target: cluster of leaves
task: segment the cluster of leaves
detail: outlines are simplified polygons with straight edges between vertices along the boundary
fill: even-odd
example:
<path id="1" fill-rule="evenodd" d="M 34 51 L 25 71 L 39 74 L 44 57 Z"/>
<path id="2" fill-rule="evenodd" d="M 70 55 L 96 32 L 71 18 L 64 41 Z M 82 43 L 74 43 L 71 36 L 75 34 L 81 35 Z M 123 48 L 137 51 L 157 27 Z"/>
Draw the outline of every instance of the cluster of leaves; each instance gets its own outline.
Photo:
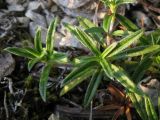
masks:
<path id="1" fill-rule="evenodd" d="M 39 91 L 41 96 L 44 101 L 46 101 L 46 93 L 48 77 L 51 69 L 53 65 L 59 64 L 63 64 L 67 63 L 67 55 L 63 53 L 53 50 L 54 46 L 54 39 L 53 39 L 56 28 L 56 25 L 58 20 L 56 17 L 56 19 L 52 21 L 48 29 L 46 40 L 46 46 L 44 49 L 42 46 L 41 29 L 39 28 L 38 27 L 34 41 L 34 48 L 25 48 L 9 47 L 5 49 L 7 51 L 13 54 L 20 56 L 25 57 L 31 60 L 28 63 L 28 70 L 30 71 L 35 64 L 39 62 L 43 62 L 45 64 L 42 70 L 40 78 L 39 87 Z"/>
<path id="2" fill-rule="evenodd" d="M 83 103 L 84 107 L 89 106 L 102 80 L 115 80 L 125 87 L 126 91 L 127 99 L 130 98 L 137 111 L 142 119 L 146 120 L 150 119 L 154 120 L 158 120 L 158 116 L 155 111 L 154 107 L 149 97 L 142 92 L 142 91 L 138 89 L 136 84 L 144 77 L 146 70 L 154 70 L 159 72 L 159 68 L 160 58 L 159 54 L 160 50 L 160 38 L 157 31 L 147 36 L 145 35 L 143 30 L 139 30 L 139 28 L 128 19 L 120 14 L 116 13 L 117 7 L 122 4 L 131 3 L 136 1 L 134 0 L 101 0 L 104 4 L 110 8 L 112 14 L 106 15 L 103 21 L 102 27 L 97 26 L 89 20 L 85 18 L 79 17 L 78 19 L 81 27 L 65 24 L 66 28 L 87 48 L 89 49 L 91 53 L 90 56 L 82 56 L 74 59 L 73 61 L 74 67 L 70 74 L 68 74 L 61 84 L 62 89 L 60 94 L 61 96 L 65 94 L 84 81 L 91 78 L 87 89 L 85 94 Z M 40 81 L 39 86 L 40 94 L 43 100 L 46 101 L 46 93 L 48 76 L 51 69 L 52 65 L 57 64 L 65 64 L 68 60 L 67 55 L 53 50 L 54 44 L 53 38 L 56 27 L 57 19 L 55 19 L 50 25 L 46 39 L 46 47 L 44 48 L 42 47 L 41 38 L 41 31 L 42 30 L 38 29 L 34 40 L 34 48 L 21 48 L 11 47 L 4 49 L 7 51 L 20 56 L 26 57 L 31 59 L 28 64 L 29 71 L 37 62 L 42 62 L 45 64 L 40 77 Z M 120 21 L 118 22 L 127 29 L 124 30 L 113 30 L 115 20 Z M 127 65 L 134 63 L 133 70 L 127 73 L 124 68 L 120 67 L 125 64 L 128 63 Z M 123 38 L 117 42 L 113 42 L 114 37 L 118 37 Z M 115 87 L 112 91 L 118 91 Z M 124 95 L 120 96 L 124 99 Z M 136 46 L 131 46 L 136 43 Z M 127 114 L 129 119 L 131 117 Z M 123 112 L 127 112 L 124 109 Z M 126 59 L 130 58 L 131 60 Z"/>

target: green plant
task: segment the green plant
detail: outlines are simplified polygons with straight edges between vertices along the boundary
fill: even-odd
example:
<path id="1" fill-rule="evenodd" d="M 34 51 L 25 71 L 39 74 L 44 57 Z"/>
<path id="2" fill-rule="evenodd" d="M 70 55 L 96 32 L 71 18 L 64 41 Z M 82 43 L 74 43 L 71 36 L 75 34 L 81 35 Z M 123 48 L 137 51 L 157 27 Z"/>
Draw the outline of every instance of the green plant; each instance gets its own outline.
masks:
<path id="1" fill-rule="evenodd" d="M 44 66 L 41 73 L 39 85 L 39 91 L 41 96 L 44 101 L 46 101 L 46 93 L 48 77 L 51 69 L 53 65 L 58 64 L 65 64 L 67 61 L 67 55 L 63 53 L 53 50 L 54 46 L 54 39 L 53 39 L 56 28 L 57 20 L 59 19 L 55 18 L 51 23 L 48 30 L 46 40 L 46 47 L 43 48 L 42 45 L 41 30 L 39 27 L 37 30 L 36 35 L 34 39 L 34 48 L 25 48 L 9 47 L 5 49 L 7 51 L 13 54 L 24 57 L 29 58 L 30 60 L 28 63 L 28 70 L 30 71 L 35 64 L 39 62 L 43 62 L 44 64 Z"/>
<path id="2" fill-rule="evenodd" d="M 107 14 L 104 19 L 102 26 L 97 26 L 89 20 L 85 18 L 80 17 L 78 18 L 80 25 L 80 27 L 65 24 L 66 28 L 87 48 L 88 48 L 90 52 L 89 56 L 83 56 L 75 58 L 73 62 L 74 67 L 70 74 L 68 74 L 61 84 L 62 89 L 60 94 L 61 96 L 65 94 L 81 83 L 86 80 L 90 80 L 88 87 L 85 94 L 83 103 L 84 107 L 88 107 L 92 100 L 102 80 L 115 80 L 125 87 L 126 90 L 125 93 L 127 97 L 129 96 L 134 106 L 142 119 L 147 120 L 158 120 L 158 117 L 152 104 L 152 102 L 148 96 L 138 89 L 136 84 L 144 77 L 145 71 L 155 68 L 160 62 L 160 58 L 159 53 L 160 51 L 159 38 L 156 37 L 158 33 L 155 33 L 149 36 L 152 38 L 152 42 L 148 42 L 148 36 L 144 35 L 144 30 L 141 30 L 127 18 L 117 13 L 117 9 L 119 5 L 129 3 L 135 2 L 135 0 L 101 0 L 106 6 L 110 8 L 111 13 Z M 42 62 L 45 64 L 40 77 L 39 89 L 42 99 L 46 102 L 46 93 L 48 76 L 52 66 L 56 64 L 64 64 L 68 62 L 67 55 L 53 50 L 54 42 L 52 38 L 56 29 L 57 17 L 49 27 L 46 39 L 46 47 L 44 48 L 42 47 L 41 38 L 41 31 L 39 27 L 34 40 L 34 48 L 21 48 L 11 47 L 4 49 L 7 51 L 20 56 L 26 57 L 31 59 L 28 63 L 28 69 L 31 70 L 34 65 L 38 62 Z M 120 30 L 114 29 L 114 24 L 116 20 L 126 29 Z M 126 72 L 124 66 L 127 66 L 133 64 L 134 62 L 134 66 L 132 65 L 131 72 Z M 121 38 L 118 42 L 113 41 L 117 36 Z M 159 71 L 159 67 L 155 70 Z"/>
<path id="3" fill-rule="evenodd" d="M 121 15 L 116 13 L 117 6 L 121 4 L 133 2 L 133 0 L 129 1 L 125 0 L 102 0 L 106 5 L 110 7 L 111 13 L 105 17 L 103 23 L 103 27 L 98 27 L 88 20 L 80 17 L 79 20 L 82 29 L 73 26 L 68 24 L 66 24 L 67 29 L 86 47 L 93 53 L 89 57 L 83 56 L 75 59 L 75 67 L 71 73 L 65 78 L 62 84 L 63 88 L 60 95 L 63 95 L 85 80 L 91 76 L 91 80 L 87 89 L 83 103 L 86 108 L 90 103 L 93 98 L 98 87 L 104 77 L 108 77 L 109 81 L 114 79 L 121 83 L 126 89 L 126 93 L 131 99 L 141 118 L 145 120 L 149 119 L 158 120 L 155 110 L 149 97 L 139 90 L 136 85 L 133 81 L 138 82 L 142 77 L 146 69 L 150 67 L 152 62 L 150 60 L 153 53 L 159 52 L 160 45 L 154 44 L 140 44 L 144 37 L 143 30 L 138 30 L 138 27 L 132 23 L 129 19 Z M 131 78 L 123 69 L 123 68 L 118 65 L 120 60 L 121 63 L 127 58 L 133 58 L 137 60 L 141 60 L 136 69 L 134 73 L 132 73 Z M 113 26 L 116 19 L 118 20 L 120 24 L 126 27 L 126 30 L 113 30 Z M 113 42 L 111 41 L 114 36 L 119 36 L 125 37 L 118 42 Z M 134 47 L 130 47 L 134 42 L 134 45 L 137 41 L 137 45 Z M 140 71 L 140 75 L 136 78 L 137 71 Z M 103 36 L 104 33 L 108 37 Z M 141 109 L 146 108 L 145 111 Z M 144 116 L 148 114 L 148 117 Z M 140 41 L 136 40 L 140 39 Z"/>

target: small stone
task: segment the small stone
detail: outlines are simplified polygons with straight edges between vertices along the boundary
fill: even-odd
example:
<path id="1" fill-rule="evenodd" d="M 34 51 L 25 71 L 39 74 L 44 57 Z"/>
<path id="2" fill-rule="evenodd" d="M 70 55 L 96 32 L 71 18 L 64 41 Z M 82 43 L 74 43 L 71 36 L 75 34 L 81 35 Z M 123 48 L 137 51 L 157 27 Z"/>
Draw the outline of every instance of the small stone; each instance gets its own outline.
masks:
<path id="1" fill-rule="evenodd" d="M 47 27 L 46 21 L 45 17 L 38 13 L 34 12 L 30 10 L 28 10 L 25 14 L 25 16 L 31 19 L 31 20 L 35 22 L 39 25 L 45 27 Z"/>
<path id="2" fill-rule="evenodd" d="M 83 49 L 81 48 L 84 48 L 80 42 L 74 37 L 73 36 L 73 35 L 69 33 L 59 41 L 59 46 L 72 47 L 79 48 Z"/>
<path id="3" fill-rule="evenodd" d="M 18 5 L 16 4 L 20 5 L 23 5 L 23 7 L 27 7 L 29 2 L 29 0 L 6 0 L 6 3 L 10 5 Z"/>
<path id="4" fill-rule="evenodd" d="M 55 3 L 64 7 L 71 9 L 75 9 L 80 7 L 83 6 L 90 1 L 92 0 L 53 0 Z"/>
<path id="5" fill-rule="evenodd" d="M 31 1 L 30 3 L 29 1 L 28 8 L 26 9 L 31 10 L 37 10 L 35 11 L 42 9 L 42 5 L 41 2 L 37 1 Z"/>
<path id="6" fill-rule="evenodd" d="M 57 5 L 53 5 L 50 10 L 52 13 L 59 11 L 58 10 L 58 9 Z"/>
<path id="7" fill-rule="evenodd" d="M 22 5 L 14 4 L 16 5 L 12 4 L 14 5 L 9 5 L 8 8 L 9 11 L 14 11 L 21 12 L 25 10 L 25 9 Z"/>
<path id="8" fill-rule="evenodd" d="M 0 56 L 0 80 L 4 77 L 11 74 L 13 71 L 15 67 L 15 61 L 11 55 L 10 53 L 1 53 Z"/>
<path id="9" fill-rule="evenodd" d="M 63 7 L 60 8 L 64 11 L 62 12 L 65 12 L 68 16 L 75 17 L 81 16 L 87 18 L 92 18 L 94 14 L 93 11 L 88 10 L 84 9 L 70 9 Z"/>
<path id="10" fill-rule="evenodd" d="M 28 27 L 30 20 L 28 17 L 16 17 L 17 21 L 17 22 L 21 24 L 21 26 L 26 27 Z"/>

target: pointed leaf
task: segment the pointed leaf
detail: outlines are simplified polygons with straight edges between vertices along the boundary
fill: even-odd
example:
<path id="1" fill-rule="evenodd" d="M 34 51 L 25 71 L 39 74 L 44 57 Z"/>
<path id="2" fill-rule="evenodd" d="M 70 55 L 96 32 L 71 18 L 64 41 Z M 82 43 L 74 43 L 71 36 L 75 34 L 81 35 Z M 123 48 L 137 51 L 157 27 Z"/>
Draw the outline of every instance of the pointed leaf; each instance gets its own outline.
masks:
<path id="1" fill-rule="evenodd" d="M 69 82 L 73 80 L 78 78 L 79 77 L 84 75 L 82 74 L 86 74 L 84 73 L 93 69 L 91 68 L 93 68 L 98 64 L 95 62 L 90 62 L 86 63 L 82 63 L 82 64 L 78 66 L 78 68 L 73 69 L 73 70 L 64 80 L 61 86 L 63 86 L 67 84 Z"/>
<path id="2" fill-rule="evenodd" d="M 89 50 L 90 48 L 91 52 L 95 54 L 95 55 L 99 55 L 100 53 L 100 52 L 97 48 L 94 40 L 88 35 L 83 31 L 78 28 L 76 28 L 76 30 L 77 36 L 76 36 L 80 41 L 83 45 L 85 45 Z"/>
<path id="3" fill-rule="evenodd" d="M 90 103 L 92 100 L 94 96 L 101 81 L 102 77 L 102 70 L 97 70 L 94 75 L 93 75 L 88 87 L 85 95 L 84 102 L 83 103 L 86 108 Z"/>
<path id="4" fill-rule="evenodd" d="M 36 35 L 34 39 L 34 46 L 36 50 L 40 53 L 43 51 L 42 44 L 41 32 L 41 28 L 39 26 L 36 32 Z"/>
<path id="5" fill-rule="evenodd" d="M 87 78 L 91 76 L 92 75 L 94 70 L 90 69 L 92 70 L 88 70 L 83 73 L 84 74 L 77 77 L 73 80 L 66 83 L 60 93 L 60 96 L 62 96 L 71 90 L 76 86 L 82 82 Z"/>
<path id="6" fill-rule="evenodd" d="M 24 48 L 10 47 L 9 47 L 5 49 L 4 50 L 9 52 L 18 56 L 24 57 L 32 59 L 36 58 L 38 56 L 36 51 L 30 49 Z"/>
<path id="7" fill-rule="evenodd" d="M 112 55 L 107 56 L 110 57 L 112 60 L 124 58 L 123 59 L 130 57 L 133 57 L 140 56 L 151 53 L 156 52 L 160 50 L 160 46 L 158 45 L 153 45 L 149 46 L 148 45 L 144 46 L 136 46 L 138 47 L 131 48 L 124 50 L 121 52 L 117 54 L 112 56 Z"/>
<path id="8" fill-rule="evenodd" d="M 139 39 L 143 34 L 143 31 L 141 30 L 138 31 L 133 33 L 126 37 L 120 41 L 119 41 L 117 46 L 114 50 L 110 55 L 111 56 L 118 54 L 120 52 L 128 47 L 133 43 Z"/>
<path id="9" fill-rule="evenodd" d="M 137 1 L 135 0 L 118 0 L 116 4 L 121 5 L 122 4 L 135 3 Z"/>
<path id="10" fill-rule="evenodd" d="M 52 65 L 49 64 L 45 65 L 42 71 L 40 78 L 39 87 L 39 91 L 41 96 L 44 102 L 45 100 L 46 102 L 46 95 L 47 85 L 49 74 L 51 67 L 51 66 Z"/>
<path id="11" fill-rule="evenodd" d="M 75 28 L 74 26 L 67 24 L 65 24 L 65 26 L 74 36 L 75 34 L 75 37 L 79 40 L 80 40 L 81 43 L 89 49 L 92 50 L 90 51 L 97 55 L 101 54 L 100 53 L 98 49 L 96 48 L 96 44 L 94 40 L 88 35 L 86 35 L 88 34 L 78 28 Z"/>
<path id="12" fill-rule="evenodd" d="M 142 96 L 136 95 L 138 94 L 128 92 L 127 94 L 130 98 L 132 102 L 132 103 L 136 109 L 136 110 L 142 119 L 147 120 L 148 120 L 147 115 L 146 117 L 146 112 L 143 105 L 143 108 L 142 105 L 144 102 Z"/>
<path id="13" fill-rule="evenodd" d="M 96 26 L 93 22 L 86 18 L 82 17 L 78 17 L 78 20 L 80 24 L 80 26 L 86 29 L 93 28 L 91 27 L 96 27 Z"/>
<path id="14" fill-rule="evenodd" d="M 112 20 L 114 16 L 115 15 L 109 15 L 105 16 L 105 17 L 103 21 L 103 28 L 108 34 L 110 31 L 112 25 L 113 27 L 113 23 Z"/>
<path id="15" fill-rule="evenodd" d="M 122 25 L 127 28 L 127 30 L 131 31 L 135 31 L 139 29 L 138 28 L 134 23 L 124 16 L 117 14 L 116 13 L 116 17 L 120 23 Z"/>
<path id="16" fill-rule="evenodd" d="M 146 57 L 140 61 L 135 70 L 131 78 L 136 82 L 134 83 L 138 83 L 141 79 L 142 81 L 142 78 L 146 70 L 151 66 L 152 62 L 152 61 L 148 56 Z"/>
<path id="17" fill-rule="evenodd" d="M 150 120 L 158 120 L 158 117 L 155 110 L 153 105 L 148 97 L 145 97 L 145 106 L 147 114 Z"/>
<path id="18" fill-rule="evenodd" d="M 103 58 L 104 58 L 113 51 L 116 46 L 117 46 L 117 42 L 115 42 L 113 43 L 106 48 L 101 55 L 102 57 Z"/>
<path id="19" fill-rule="evenodd" d="M 111 67 L 111 63 L 107 60 L 103 58 L 100 60 L 100 63 L 106 75 L 111 79 L 113 79 L 113 71 Z"/>
<path id="20" fill-rule="evenodd" d="M 51 23 L 48 29 L 46 40 L 46 48 L 49 53 L 52 53 L 54 45 L 54 43 L 53 39 L 56 28 L 57 23 L 58 19 L 57 16 Z"/>
<path id="21" fill-rule="evenodd" d="M 36 58 L 31 60 L 28 62 L 28 71 L 30 71 L 33 67 L 40 59 L 38 58 L 37 60 Z"/>
<path id="22" fill-rule="evenodd" d="M 112 64 L 113 76 L 114 74 L 115 79 L 121 83 L 128 91 L 137 93 L 138 94 L 142 95 L 142 92 L 141 91 L 137 89 L 137 87 L 133 82 L 128 76 L 125 72 L 121 67 L 118 67 Z"/>

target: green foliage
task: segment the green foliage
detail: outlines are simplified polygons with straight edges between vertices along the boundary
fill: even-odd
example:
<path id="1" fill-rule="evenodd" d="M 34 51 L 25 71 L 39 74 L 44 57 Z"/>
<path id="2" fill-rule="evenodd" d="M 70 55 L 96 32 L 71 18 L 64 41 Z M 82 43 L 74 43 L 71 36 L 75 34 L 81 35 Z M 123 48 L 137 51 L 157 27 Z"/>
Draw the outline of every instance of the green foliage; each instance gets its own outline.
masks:
<path id="1" fill-rule="evenodd" d="M 125 53 L 120 59 L 128 57 L 142 56 L 143 55 L 152 52 L 150 51 L 144 52 L 148 47 L 149 46 L 144 46 L 140 49 L 136 49 L 132 51 L 132 48 L 129 48 L 130 45 L 136 41 L 143 35 L 143 31 L 141 30 L 134 32 L 127 36 L 123 39 L 118 42 L 113 43 L 106 48 L 101 52 L 99 48 L 98 49 L 97 44 L 94 38 L 93 39 L 91 33 L 88 33 L 78 28 L 68 24 L 66 24 L 67 29 L 86 47 L 92 52 L 93 56 L 77 58 L 75 61 L 78 61 L 77 66 L 81 66 L 79 68 L 75 67 L 71 73 L 65 78 L 62 84 L 63 88 L 61 92 L 61 96 L 65 94 L 83 81 L 88 77 L 92 76 L 92 78 L 87 89 L 84 100 L 84 106 L 88 106 L 90 102 L 94 96 L 99 84 L 100 78 L 102 79 L 103 78 L 98 76 L 101 74 L 96 72 L 102 71 L 103 75 L 101 76 L 106 76 L 111 80 L 115 79 L 121 83 L 128 91 L 137 93 L 137 94 L 141 95 L 142 93 L 138 90 L 136 86 L 125 72 L 120 66 L 115 65 L 111 63 L 117 54 L 118 55 L 122 56 L 122 53 Z M 89 73 L 88 75 L 87 71 L 91 71 L 90 75 Z M 93 91 L 91 93 L 91 87 Z M 131 51 L 127 53 L 126 51 Z M 85 21 L 84 19 L 83 22 Z"/>
<path id="2" fill-rule="evenodd" d="M 87 108 L 94 97 L 99 86 L 106 77 L 108 81 L 109 80 L 115 80 L 125 87 L 126 93 L 130 98 L 133 104 L 141 118 L 145 120 L 158 120 L 158 116 L 152 103 L 151 99 L 145 94 L 137 87 L 137 83 L 142 80 L 147 70 L 152 69 L 150 68 L 157 70 L 160 74 L 160 38 L 159 29 L 147 35 L 144 34 L 144 30 L 139 29 L 134 23 L 124 16 L 120 15 L 116 13 L 117 7 L 122 4 L 134 3 L 137 0 L 101 0 L 111 11 L 110 15 L 106 15 L 103 21 L 102 26 L 97 26 L 91 21 L 87 19 L 82 17 L 77 17 L 80 25 L 79 27 L 73 26 L 69 24 L 65 24 L 66 29 L 72 33 L 90 52 L 89 56 L 82 56 L 75 58 L 72 62 L 74 66 L 72 71 L 66 76 L 61 85 L 62 89 L 59 96 L 62 96 L 70 91 L 85 80 L 89 82 L 84 98 L 83 106 Z M 61 64 L 68 63 L 68 59 L 66 54 L 58 52 L 53 50 L 54 46 L 54 39 L 53 39 L 56 28 L 57 18 L 50 25 L 47 33 L 46 42 L 46 47 L 44 48 L 42 47 L 41 34 L 41 29 L 38 27 L 34 41 L 34 48 L 23 48 L 9 47 L 5 49 L 7 51 L 16 55 L 28 58 L 31 60 L 28 63 L 28 70 L 30 71 L 37 62 L 42 62 L 45 64 L 43 68 L 42 72 L 40 76 L 39 88 L 40 94 L 43 100 L 46 101 L 47 80 L 51 69 L 53 64 Z M 116 19 L 122 26 L 126 28 L 125 30 L 114 30 L 113 28 Z M 125 71 L 124 66 L 128 65 L 127 63 L 134 63 L 132 66 L 131 71 L 129 70 Z M 119 41 L 113 42 L 112 39 L 115 35 L 121 38 Z M 158 102 L 158 106 L 160 109 L 160 96 Z"/>
<path id="3" fill-rule="evenodd" d="M 66 54 L 58 52 L 53 50 L 54 44 L 54 39 L 53 39 L 56 27 L 57 21 L 57 17 L 56 19 L 52 21 L 49 27 L 48 32 L 46 38 L 46 46 L 44 49 L 42 46 L 41 29 L 39 28 L 37 29 L 35 38 L 34 39 L 34 48 L 23 48 L 9 47 L 5 49 L 7 51 L 13 54 L 20 56 L 25 57 L 29 59 L 30 59 L 28 63 L 28 70 L 30 71 L 36 63 L 41 62 L 42 62 L 45 64 L 42 71 L 40 78 L 39 87 L 39 91 L 41 96 L 44 101 L 46 101 L 46 96 L 47 84 L 48 78 L 51 68 L 53 64 L 62 64 L 67 62 L 67 58 Z"/>

